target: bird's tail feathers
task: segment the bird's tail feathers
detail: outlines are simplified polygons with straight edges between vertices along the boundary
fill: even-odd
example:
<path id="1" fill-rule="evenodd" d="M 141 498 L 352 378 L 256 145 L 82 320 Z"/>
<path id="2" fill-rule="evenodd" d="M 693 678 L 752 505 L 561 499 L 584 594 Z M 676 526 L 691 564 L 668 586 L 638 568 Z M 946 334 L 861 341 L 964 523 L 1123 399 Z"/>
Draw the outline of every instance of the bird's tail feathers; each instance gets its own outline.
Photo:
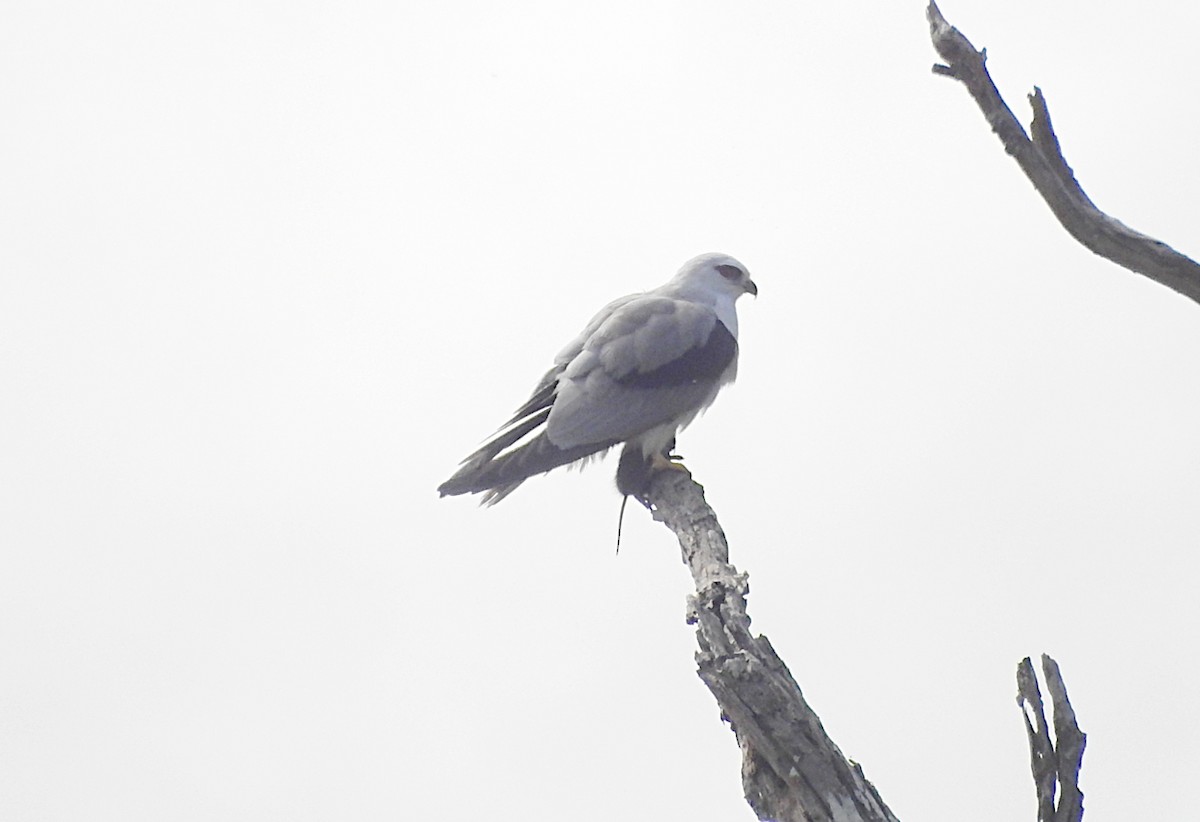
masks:
<path id="1" fill-rule="evenodd" d="M 490 506 L 500 501 L 519 486 L 527 478 L 602 452 L 614 445 L 616 441 L 584 445 L 563 449 L 553 444 L 544 432 L 518 448 L 503 454 L 499 452 L 528 433 L 536 424 L 525 423 L 512 430 L 513 436 L 504 435 L 508 444 L 495 447 L 501 440 L 495 439 L 467 459 L 459 470 L 437 489 L 442 496 L 475 493 L 484 493 L 482 504 Z"/>

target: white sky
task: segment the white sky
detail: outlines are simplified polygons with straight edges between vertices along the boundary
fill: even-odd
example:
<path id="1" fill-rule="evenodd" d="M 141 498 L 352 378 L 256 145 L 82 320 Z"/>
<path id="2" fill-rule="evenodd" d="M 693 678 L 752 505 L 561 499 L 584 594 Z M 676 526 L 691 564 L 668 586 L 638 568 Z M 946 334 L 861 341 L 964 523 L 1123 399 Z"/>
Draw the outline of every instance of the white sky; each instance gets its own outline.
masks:
<path id="1" fill-rule="evenodd" d="M 1059 659 L 1089 744 L 1082 773 L 1089 821 L 1187 818 L 1200 755 L 1197 547 L 1200 542 L 1200 306 L 1085 252 L 1055 223 L 958 84 L 934 76 L 922 2 L 855 3 L 8 3 L 0 17 L 0 540 L 0 819 L 156 819 L 746 820 L 734 740 L 693 670 L 694 637 L 683 621 L 689 581 L 670 533 L 631 508 L 620 557 L 612 556 L 617 510 L 611 463 L 531 481 L 495 510 L 437 498 L 434 488 L 524 397 L 560 346 L 609 298 L 660 284 L 690 255 L 716 249 L 749 265 L 762 296 L 741 302 L 741 377 L 678 443 L 727 528 L 736 565 L 752 575 L 751 616 L 780 652 L 833 736 L 903 820 L 1033 820 L 1036 814 L 1013 672 L 1020 657 L 1047 651 Z M 1026 92 L 1041 84 L 1073 167 L 1100 208 L 1194 256 L 1200 250 L 1196 4 L 947 0 L 942 11 L 982 47 L 1007 99 L 1027 120 Z"/>

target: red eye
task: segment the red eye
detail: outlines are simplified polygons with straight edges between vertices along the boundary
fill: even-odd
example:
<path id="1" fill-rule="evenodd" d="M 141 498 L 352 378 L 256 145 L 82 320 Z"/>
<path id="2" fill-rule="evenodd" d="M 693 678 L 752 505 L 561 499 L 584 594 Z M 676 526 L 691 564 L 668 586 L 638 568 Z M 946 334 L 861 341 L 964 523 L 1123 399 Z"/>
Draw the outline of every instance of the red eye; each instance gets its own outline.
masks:
<path id="1" fill-rule="evenodd" d="M 728 280 L 738 280 L 745 276 L 743 271 L 735 265 L 723 264 L 715 266 L 719 273 Z"/>

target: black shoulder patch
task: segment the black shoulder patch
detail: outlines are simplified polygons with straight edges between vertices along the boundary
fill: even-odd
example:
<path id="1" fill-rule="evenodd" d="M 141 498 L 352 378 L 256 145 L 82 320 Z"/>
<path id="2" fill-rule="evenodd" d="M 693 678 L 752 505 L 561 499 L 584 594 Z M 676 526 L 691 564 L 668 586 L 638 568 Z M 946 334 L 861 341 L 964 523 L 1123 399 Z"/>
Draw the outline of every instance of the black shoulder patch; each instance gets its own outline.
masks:
<path id="1" fill-rule="evenodd" d="M 717 321 L 704 345 L 689 349 L 684 355 L 649 372 L 632 372 L 617 380 L 621 386 L 644 388 L 664 388 L 696 383 L 702 380 L 715 380 L 724 372 L 737 353 L 737 341 L 722 322 Z"/>

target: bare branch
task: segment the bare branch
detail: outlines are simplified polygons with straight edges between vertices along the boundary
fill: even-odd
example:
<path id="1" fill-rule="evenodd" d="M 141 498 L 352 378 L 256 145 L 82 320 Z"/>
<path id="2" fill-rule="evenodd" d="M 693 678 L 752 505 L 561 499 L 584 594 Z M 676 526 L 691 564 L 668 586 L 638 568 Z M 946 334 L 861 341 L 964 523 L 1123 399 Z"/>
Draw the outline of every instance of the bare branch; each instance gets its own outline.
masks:
<path id="1" fill-rule="evenodd" d="M 965 85 L 1007 151 L 1016 161 L 1068 233 L 1092 252 L 1200 302 L 1200 265 L 1160 241 L 1131 229 L 1098 209 L 1083 191 L 1062 154 L 1041 89 L 1036 88 L 1029 98 L 1034 114 L 1030 138 L 1000 95 L 986 68 L 987 51 L 977 51 L 965 36 L 945 20 L 935 2 L 930 2 L 927 11 L 933 45 L 945 63 L 932 66 L 934 73 L 959 80 Z"/>
<path id="2" fill-rule="evenodd" d="M 1018 694 L 1017 701 L 1022 708 L 1029 742 L 1032 772 L 1038 800 L 1038 822 L 1054 822 L 1054 810 L 1056 787 L 1054 752 L 1040 691 L 1030 659 L 1026 657 L 1018 666 L 1017 675 Z"/>
<path id="3" fill-rule="evenodd" d="M 898 822 L 857 764 L 848 761 L 828 736 L 784 664 L 764 636 L 752 637 L 746 603 L 749 581 L 728 562 L 728 544 L 715 514 L 704 499 L 703 489 L 682 471 L 662 471 L 655 475 L 649 495 L 655 519 L 664 522 L 678 537 L 684 561 L 693 575 L 697 592 L 688 599 L 688 621 L 697 628 L 699 675 L 716 698 L 724 719 L 730 723 L 743 753 L 743 787 L 748 802 L 761 819 L 796 822 Z"/>
<path id="4" fill-rule="evenodd" d="M 1050 694 L 1054 717 L 1054 739 L 1050 734 L 1041 694 L 1031 660 L 1027 657 L 1017 666 L 1017 702 L 1023 711 L 1030 747 L 1031 767 L 1038 799 L 1038 822 L 1080 822 L 1083 814 L 1083 796 L 1077 784 L 1086 738 L 1077 725 L 1057 663 L 1047 655 L 1042 655 L 1043 674 Z M 1056 801 L 1056 791 L 1061 794 Z"/>
<path id="5" fill-rule="evenodd" d="M 1078 777 L 1086 744 L 1086 736 L 1079 728 L 1057 662 L 1044 653 L 1042 659 L 1043 673 L 1053 706 L 1057 770 L 1060 789 L 1056 822 L 1079 822 L 1083 814 L 1083 795 L 1078 785 Z"/>

